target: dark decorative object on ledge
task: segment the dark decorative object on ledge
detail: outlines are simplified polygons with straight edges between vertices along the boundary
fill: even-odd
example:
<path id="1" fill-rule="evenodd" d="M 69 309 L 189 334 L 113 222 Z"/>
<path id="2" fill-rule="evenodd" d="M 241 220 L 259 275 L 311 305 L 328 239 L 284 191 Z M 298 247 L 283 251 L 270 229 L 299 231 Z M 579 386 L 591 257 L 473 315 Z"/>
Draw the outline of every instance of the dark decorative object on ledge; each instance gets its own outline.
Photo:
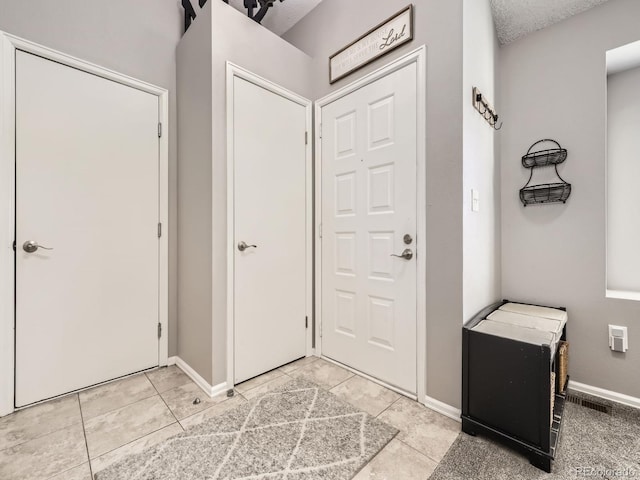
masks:
<path id="1" fill-rule="evenodd" d="M 491 106 L 487 100 L 479 90 L 476 86 L 473 89 L 473 95 L 472 99 L 474 108 L 479 112 L 491 127 L 495 130 L 500 130 L 502 127 L 502 121 L 498 127 L 497 122 L 499 117 L 495 110 Z"/>
<path id="2" fill-rule="evenodd" d="M 557 165 L 563 163 L 567 157 L 567 150 L 562 148 L 559 143 L 554 140 L 548 139 L 544 139 L 536 142 L 530 147 L 526 155 L 522 156 L 522 166 L 531 170 L 529 179 L 527 183 L 520 191 L 520 199 L 525 207 L 530 204 L 563 203 L 569 198 L 572 189 L 571 184 L 567 183 L 559 174 L 557 169 Z M 529 185 L 532 179 L 534 169 L 540 167 L 550 166 L 554 165 L 555 173 L 560 182 L 548 183 L 533 185 Z M 532 152 L 532 149 L 537 145 L 545 142 L 550 142 L 556 145 L 556 148 L 551 148 Z"/>
<path id="3" fill-rule="evenodd" d="M 247 10 L 248 17 L 259 23 L 263 20 L 267 12 L 274 4 L 276 0 L 244 0 L 244 6 Z M 197 15 L 196 12 L 191 3 L 192 0 L 181 0 L 181 3 L 185 11 L 184 24 L 184 31 L 186 32 Z M 200 8 L 204 7 L 208 0 L 198 0 Z M 259 10 L 254 16 L 254 10 L 259 6 Z M 229 4 L 229 0 L 221 0 L 226 3 Z M 284 0 L 278 0 L 281 2 Z"/>
<path id="4" fill-rule="evenodd" d="M 184 9 L 184 31 L 186 32 L 197 15 L 190 1 L 191 0 L 182 0 L 181 3 Z M 206 0 L 199 0 L 202 7 L 206 2 Z"/>
<path id="5" fill-rule="evenodd" d="M 247 10 L 248 17 L 252 19 L 258 23 L 261 23 L 267 12 L 274 4 L 276 0 L 244 0 L 244 6 Z M 259 2 L 260 8 L 256 14 L 253 13 L 256 8 L 258 8 L 258 4 Z M 222 0 L 228 4 L 230 0 Z M 278 0 L 281 2 L 284 0 Z"/>

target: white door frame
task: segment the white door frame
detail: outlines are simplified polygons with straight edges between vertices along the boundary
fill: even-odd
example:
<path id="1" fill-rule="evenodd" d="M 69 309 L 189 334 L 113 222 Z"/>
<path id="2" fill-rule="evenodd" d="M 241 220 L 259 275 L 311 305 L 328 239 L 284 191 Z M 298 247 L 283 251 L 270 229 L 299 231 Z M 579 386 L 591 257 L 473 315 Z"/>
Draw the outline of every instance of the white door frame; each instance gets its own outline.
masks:
<path id="1" fill-rule="evenodd" d="M 168 91 L 164 89 L 17 37 L 0 31 L 0 416 L 14 412 L 14 375 L 15 371 L 14 358 L 15 323 L 14 284 L 15 257 L 13 247 L 15 232 L 15 94 L 15 64 L 16 50 L 20 50 L 157 96 L 159 107 L 159 119 L 165 131 L 159 140 L 159 220 L 162 224 L 163 230 L 159 246 L 159 320 L 163 334 L 159 342 L 159 366 L 167 365 L 168 353 Z"/>
<path id="2" fill-rule="evenodd" d="M 235 208 L 234 199 L 235 189 L 234 166 L 234 85 L 233 78 L 237 77 L 256 85 L 304 107 L 306 112 L 306 129 L 308 140 L 305 147 L 306 180 L 306 267 L 307 275 L 305 289 L 305 314 L 308 318 L 308 326 L 306 334 L 306 356 L 312 355 L 312 312 L 313 292 L 312 288 L 313 276 L 313 219 L 313 174 L 311 141 L 312 115 L 312 102 L 227 60 L 226 67 L 227 150 L 227 304 L 227 388 L 231 389 L 235 386 L 234 365 L 234 340 L 235 310 L 234 306 L 235 288 L 234 280 L 235 276 Z"/>
<path id="3" fill-rule="evenodd" d="M 322 147 L 321 134 L 322 108 L 339 99 L 359 89 L 399 70 L 415 62 L 417 69 L 417 191 L 417 236 L 416 240 L 417 252 L 416 256 L 417 266 L 417 343 L 416 347 L 417 359 L 417 400 L 422 403 L 426 403 L 426 253 L 426 92 L 426 46 L 421 46 L 388 64 L 320 99 L 315 102 L 315 209 L 316 253 L 315 257 L 316 329 L 316 353 L 322 357 L 322 301 L 322 250 L 321 246 L 322 194 Z M 362 375 L 406 395 L 408 393 L 358 372 Z"/>

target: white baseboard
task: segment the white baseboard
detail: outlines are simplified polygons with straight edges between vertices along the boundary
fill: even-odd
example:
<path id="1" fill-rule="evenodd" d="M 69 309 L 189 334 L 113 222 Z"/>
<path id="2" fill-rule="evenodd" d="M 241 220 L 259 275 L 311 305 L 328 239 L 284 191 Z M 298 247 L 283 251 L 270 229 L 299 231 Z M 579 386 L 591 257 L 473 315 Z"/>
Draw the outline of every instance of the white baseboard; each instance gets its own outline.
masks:
<path id="1" fill-rule="evenodd" d="M 171 365 L 175 364 L 179 368 L 197 384 L 210 398 L 221 394 L 227 392 L 227 383 L 225 382 L 212 386 L 207 382 L 191 367 L 178 356 L 168 358 L 168 364 Z"/>
<path id="2" fill-rule="evenodd" d="M 633 397 L 628 395 L 611 391 L 577 382 L 570 379 L 568 388 L 580 392 L 629 406 L 640 409 L 640 398 Z"/>
<path id="3" fill-rule="evenodd" d="M 428 396 L 425 396 L 424 405 L 432 410 L 437 412 L 458 422 L 461 422 L 461 410 L 445 403 Z"/>
<path id="4" fill-rule="evenodd" d="M 169 356 L 167 362 L 167 366 L 169 366 L 176 365 L 178 356 Z"/>

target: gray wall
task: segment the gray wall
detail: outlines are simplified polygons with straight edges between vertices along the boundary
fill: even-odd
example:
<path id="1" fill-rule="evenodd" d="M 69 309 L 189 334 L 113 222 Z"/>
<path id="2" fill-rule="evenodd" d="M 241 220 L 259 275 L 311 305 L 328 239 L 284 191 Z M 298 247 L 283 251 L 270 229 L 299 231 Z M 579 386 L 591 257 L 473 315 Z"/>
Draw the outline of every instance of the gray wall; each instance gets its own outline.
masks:
<path id="1" fill-rule="evenodd" d="M 605 183 L 606 81 L 605 54 L 606 50 L 640 39 L 640 3 L 636 0 L 612 0 L 604 4 L 501 48 L 500 55 L 501 79 L 501 110 L 506 124 L 500 133 L 502 154 L 502 251 L 503 295 L 508 298 L 544 304 L 567 306 L 569 314 L 568 334 L 571 345 L 570 373 L 575 381 L 640 398 L 640 338 L 639 333 L 640 305 L 637 301 L 605 299 Z M 568 151 L 568 159 L 559 169 L 561 175 L 573 184 L 574 190 L 566 205 L 532 206 L 523 208 L 518 199 L 518 190 L 527 182 L 528 174 L 519 160 L 533 142 L 542 138 L 556 138 Z M 608 348 L 607 323 L 629 326 L 630 349 L 626 354 L 614 354 Z"/>
<path id="2" fill-rule="evenodd" d="M 321 4 L 282 37 L 312 56 L 313 98 L 318 98 L 391 61 L 401 55 L 423 44 L 427 45 L 427 290 L 427 395 L 454 406 L 460 407 L 462 296 L 462 37 L 462 0 L 447 1 L 423 0 L 415 3 L 415 40 L 330 86 L 328 80 L 328 57 L 380 22 L 406 6 L 406 0 L 390 0 L 382 2 L 370 2 L 363 0 L 324 0 Z"/>
<path id="3" fill-rule="evenodd" d="M 177 350 L 177 231 L 175 227 L 177 208 L 177 146 L 175 78 L 175 48 L 180 38 L 182 17 L 181 9 L 177 0 L 111 0 L 107 1 L 67 0 L 40 0 L 18 1 L 0 0 L 0 30 L 4 31 L 71 55 L 168 89 L 170 97 L 169 118 L 169 224 L 169 307 L 169 355 L 174 355 Z"/>
<path id="4" fill-rule="evenodd" d="M 195 24 L 186 32 L 177 49 L 178 145 L 179 162 L 178 167 L 178 233 L 179 237 L 178 254 L 178 304 L 179 322 L 178 355 L 208 382 L 212 382 L 212 250 L 212 196 L 211 183 L 212 161 L 212 68 L 211 9 L 206 7 L 198 16 Z"/>
<path id="5" fill-rule="evenodd" d="M 179 44 L 178 55 L 180 168 L 179 181 L 179 236 L 180 240 L 179 271 L 179 355 L 213 386 L 226 381 L 227 264 L 226 89 L 226 60 L 310 99 L 311 94 L 311 58 L 233 8 L 220 1 L 209 1 Z"/>
<path id="6" fill-rule="evenodd" d="M 480 310 L 501 298 L 500 210 L 500 170 L 497 140 L 498 135 L 472 105 L 472 87 L 477 87 L 499 113 L 496 101 L 498 90 L 496 83 L 498 59 L 498 45 L 489 0 L 464 0 L 463 23 L 463 80 L 462 84 L 463 112 L 463 263 L 463 322 L 468 321 Z M 479 212 L 472 212 L 472 188 L 479 192 Z"/>

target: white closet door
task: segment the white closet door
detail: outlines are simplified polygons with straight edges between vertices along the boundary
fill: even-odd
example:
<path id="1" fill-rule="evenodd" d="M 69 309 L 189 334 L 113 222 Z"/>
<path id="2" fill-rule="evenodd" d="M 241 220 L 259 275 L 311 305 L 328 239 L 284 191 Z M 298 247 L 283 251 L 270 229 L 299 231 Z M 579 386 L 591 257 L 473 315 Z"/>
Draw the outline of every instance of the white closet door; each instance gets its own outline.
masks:
<path id="1" fill-rule="evenodd" d="M 324 107 L 322 115 L 322 354 L 411 393 L 416 393 L 416 255 L 423 253 L 416 251 L 416 203 L 417 195 L 416 172 L 416 120 L 416 64 L 411 64 Z M 395 257 L 406 250 L 413 256 L 405 258 Z"/>
<path id="2" fill-rule="evenodd" d="M 306 160 L 305 151 L 306 107 L 243 79 L 234 76 L 234 120 L 233 127 L 234 169 L 235 279 L 234 381 L 238 383 L 280 366 L 305 355 L 306 255 Z M 241 241 L 249 246 L 242 251 L 239 247 Z"/>
<path id="3" fill-rule="evenodd" d="M 158 365 L 158 237 L 159 179 L 158 98 L 152 95 L 27 53 L 17 51 L 16 143 L 16 405 L 21 406 Z M 30 253 L 24 242 L 38 242 L 42 247 Z"/>

